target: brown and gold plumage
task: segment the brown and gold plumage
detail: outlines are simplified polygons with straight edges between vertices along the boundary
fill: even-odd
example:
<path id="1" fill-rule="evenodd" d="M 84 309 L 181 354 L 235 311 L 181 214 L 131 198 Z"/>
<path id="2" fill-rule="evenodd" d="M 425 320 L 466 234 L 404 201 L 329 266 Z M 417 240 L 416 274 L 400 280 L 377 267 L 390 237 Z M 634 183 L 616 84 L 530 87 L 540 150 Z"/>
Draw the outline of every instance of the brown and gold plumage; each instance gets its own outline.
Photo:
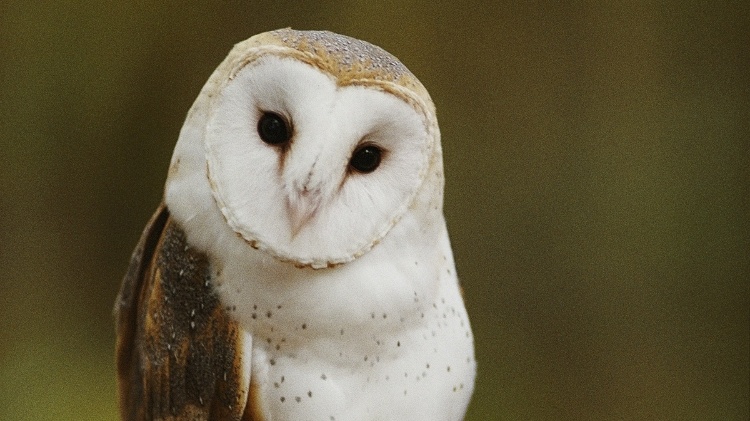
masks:
<path id="1" fill-rule="evenodd" d="M 149 222 L 133 254 L 116 303 L 115 312 L 118 335 L 116 347 L 121 416 L 123 420 L 260 420 L 252 416 L 252 407 L 247 405 L 249 393 L 248 374 L 243 372 L 242 357 L 243 336 L 236 322 L 229 317 L 212 286 L 210 264 L 205 255 L 193 250 L 187 245 L 183 231 L 171 218 L 165 206 L 161 205 Z"/>

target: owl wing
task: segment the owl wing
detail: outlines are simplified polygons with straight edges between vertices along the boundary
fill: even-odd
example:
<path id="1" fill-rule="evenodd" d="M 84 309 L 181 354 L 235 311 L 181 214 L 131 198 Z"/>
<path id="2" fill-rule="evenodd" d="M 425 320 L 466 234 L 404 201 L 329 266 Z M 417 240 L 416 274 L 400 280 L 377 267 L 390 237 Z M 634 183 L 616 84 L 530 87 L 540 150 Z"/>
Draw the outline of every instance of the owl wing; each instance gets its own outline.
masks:
<path id="1" fill-rule="evenodd" d="M 162 203 L 149 221 L 132 256 L 115 305 L 117 339 L 116 354 L 121 418 L 128 421 L 157 420 L 252 420 L 252 405 L 248 405 L 250 355 L 242 355 L 246 343 L 251 340 L 228 315 L 213 287 L 210 263 L 207 256 L 189 247 L 184 233 L 171 217 L 166 206 Z"/>

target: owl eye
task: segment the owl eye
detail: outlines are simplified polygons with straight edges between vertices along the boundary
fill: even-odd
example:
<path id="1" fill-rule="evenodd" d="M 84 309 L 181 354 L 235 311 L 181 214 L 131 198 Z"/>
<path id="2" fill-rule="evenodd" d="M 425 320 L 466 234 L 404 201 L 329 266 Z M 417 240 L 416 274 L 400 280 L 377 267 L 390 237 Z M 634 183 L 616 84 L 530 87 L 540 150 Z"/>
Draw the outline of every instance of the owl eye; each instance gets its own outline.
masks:
<path id="1" fill-rule="evenodd" d="M 286 120 L 281 116 L 272 112 L 264 112 L 259 121 L 257 130 L 261 138 L 266 144 L 277 145 L 287 142 L 291 137 L 290 129 Z"/>
<path id="2" fill-rule="evenodd" d="M 349 163 L 350 167 L 361 173 L 370 173 L 378 167 L 381 161 L 382 150 L 378 147 L 374 145 L 364 145 L 357 148 L 354 152 Z"/>

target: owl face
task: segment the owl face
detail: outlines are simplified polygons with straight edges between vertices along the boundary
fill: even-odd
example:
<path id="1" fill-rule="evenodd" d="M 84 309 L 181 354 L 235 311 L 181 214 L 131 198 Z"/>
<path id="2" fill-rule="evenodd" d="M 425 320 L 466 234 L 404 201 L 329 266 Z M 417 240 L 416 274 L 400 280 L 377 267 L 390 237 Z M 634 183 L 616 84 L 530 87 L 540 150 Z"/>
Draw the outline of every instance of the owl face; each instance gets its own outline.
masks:
<path id="1" fill-rule="evenodd" d="M 194 171 L 207 178 L 212 197 L 227 225 L 251 247 L 298 266 L 323 267 L 345 263 L 358 257 L 373 247 L 414 203 L 432 165 L 439 165 L 439 136 L 431 101 L 419 82 L 394 58 L 380 48 L 349 38 L 324 32 L 303 41 L 285 39 L 281 30 L 281 36 L 259 39 L 253 38 L 238 46 L 212 76 L 188 117 L 194 124 L 186 124 L 176 150 L 170 178 L 175 179 L 182 158 L 194 161 Z M 196 144 L 188 151 L 180 152 L 180 143 Z"/>

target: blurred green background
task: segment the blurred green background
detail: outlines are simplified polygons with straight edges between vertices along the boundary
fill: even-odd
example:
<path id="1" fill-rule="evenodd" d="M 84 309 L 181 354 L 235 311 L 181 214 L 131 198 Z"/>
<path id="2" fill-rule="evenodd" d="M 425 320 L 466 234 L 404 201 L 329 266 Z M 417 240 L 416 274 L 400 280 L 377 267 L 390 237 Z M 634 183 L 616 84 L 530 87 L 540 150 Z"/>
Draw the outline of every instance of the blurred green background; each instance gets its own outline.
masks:
<path id="1" fill-rule="evenodd" d="M 463 2 L 283 1 L 184 3 L 36 1 L 0 1 L 0 359 L 0 420 L 111 420 L 116 418 L 111 307 L 131 252 L 148 217 L 159 202 L 171 152 L 186 112 L 207 78 L 234 43 L 262 31 L 289 26 L 299 29 L 328 29 L 377 43 L 401 59 L 426 84 L 437 106 L 442 129 L 447 177 L 445 210 L 476 336 L 479 377 L 467 420 L 748 420 L 750 401 L 750 2 L 668 2 Z"/>

